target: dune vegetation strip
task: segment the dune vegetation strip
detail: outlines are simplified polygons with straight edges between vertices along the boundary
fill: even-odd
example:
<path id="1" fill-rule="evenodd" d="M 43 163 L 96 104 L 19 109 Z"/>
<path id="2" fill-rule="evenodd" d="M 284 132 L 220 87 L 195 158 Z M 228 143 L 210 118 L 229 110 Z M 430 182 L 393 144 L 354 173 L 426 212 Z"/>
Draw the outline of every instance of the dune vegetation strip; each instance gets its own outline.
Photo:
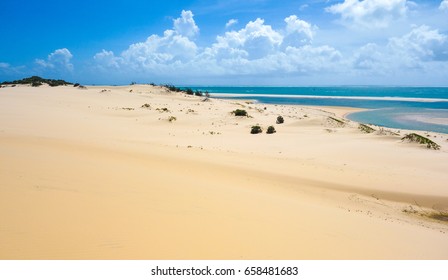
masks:
<path id="1" fill-rule="evenodd" d="M 439 145 L 433 141 L 425 137 L 415 133 L 410 133 L 403 137 L 402 140 L 406 140 L 410 142 L 413 142 L 424 145 L 429 149 L 439 150 L 440 149 L 440 145 Z"/>

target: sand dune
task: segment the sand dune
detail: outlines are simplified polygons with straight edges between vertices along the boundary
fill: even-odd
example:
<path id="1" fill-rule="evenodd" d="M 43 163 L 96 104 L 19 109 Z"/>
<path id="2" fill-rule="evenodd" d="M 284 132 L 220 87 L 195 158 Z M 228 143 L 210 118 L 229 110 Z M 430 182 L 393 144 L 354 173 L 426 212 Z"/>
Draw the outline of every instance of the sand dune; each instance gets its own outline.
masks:
<path id="1" fill-rule="evenodd" d="M 118 87 L 89 87 L 85 90 L 69 87 L 8 87 L 0 89 L 0 259 L 448 259 L 448 223 L 427 216 L 448 211 L 448 155 L 447 134 L 428 133 L 430 138 L 442 146 L 438 151 L 402 141 L 400 136 L 361 133 L 356 123 L 343 119 L 343 114 L 358 109 L 344 108 L 324 108 L 255 104 L 249 101 L 213 99 L 204 103 L 202 98 L 166 92 L 163 88 L 139 85 Z M 250 135 L 250 126 L 276 126 L 277 134 Z M 230 112 L 238 108 L 247 110 L 251 117 L 235 117 Z M 274 124 L 278 114 L 285 118 L 285 124 Z"/>

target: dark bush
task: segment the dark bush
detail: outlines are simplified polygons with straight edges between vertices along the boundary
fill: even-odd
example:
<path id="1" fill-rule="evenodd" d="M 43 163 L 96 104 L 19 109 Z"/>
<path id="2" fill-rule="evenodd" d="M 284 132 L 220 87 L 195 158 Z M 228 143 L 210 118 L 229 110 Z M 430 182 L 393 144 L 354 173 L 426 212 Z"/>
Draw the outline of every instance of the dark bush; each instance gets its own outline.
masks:
<path id="1" fill-rule="evenodd" d="M 187 88 L 185 92 L 186 92 L 186 94 L 190 95 L 194 95 L 194 91 L 190 88 Z"/>
<path id="2" fill-rule="evenodd" d="M 282 116 L 278 116 L 276 122 L 277 124 L 281 124 L 284 123 L 284 118 Z"/>
<path id="3" fill-rule="evenodd" d="M 260 126 L 256 125 L 257 126 L 252 126 L 251 131 L 250 133 L 253 134 L 257 134 L 262 133 L 262 130 Z"/>
<path id="4" fill-rule="evenodd" d="M 272 134 L 277 132 L 276 131 L 274 127 L 275 126 L 269 126 L 267 129 L 266 133 L 268 134 Z"/>
<path id="5" fill-rule="evenodd" d="M 241 109 L 236 109 L 236 110 L 232 112 L 235 116 L 245 116 L 247 117 L 248 115 L 246 111 Z"/>
<path id="6" fill-rule="evenodd" d="M 42 85 L 42 83 L 37 81 L 33 81 L 31 84 L 32 87 L 38 87 Z"/>

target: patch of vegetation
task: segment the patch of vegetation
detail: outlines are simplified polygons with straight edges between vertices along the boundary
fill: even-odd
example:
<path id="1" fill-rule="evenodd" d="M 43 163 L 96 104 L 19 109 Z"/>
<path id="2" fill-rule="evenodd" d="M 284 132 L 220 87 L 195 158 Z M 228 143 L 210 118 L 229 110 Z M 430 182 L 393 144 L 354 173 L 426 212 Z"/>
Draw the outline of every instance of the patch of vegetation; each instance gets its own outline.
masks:
<path id="1" fill-rule="evenodd" d="M 345 124 L 345 122 L 341 120 L 337 119 L 333 117 L 328 117 L 329 120 L 336 123 L 341 126 L 344 126 Z"/>
<path id="2" fill-rule="evenodd" d="M 39 86 L 45 83 L 52 87 L 59 86 L 68 85 L 72 85 L 72 83 L 59 79 L 58 80 L 52 79 L 45 79 L 38 76 L 34 76 L 26 78 L 20 80 L 8 81 L 3 82 L 1 83 L 2 85 L 23 84 L 30 84 L 33 86 Z"/>
<path id="3" fill-rule="evenodd" d="M 146 103 L 142 105 L 141 108 L 151 108 L 151 105 L 147 103 Z"/>
<path id="4" fill-rule="evenodd" d="M 415 133 L 410 133 L 412 134 L 407 134 L 406 136 L 402 138 L 402 140 L 406 140 L 410 142 L 414 142 L 420 144 L 426 145 L 428 149 L 440 150 L 440 145 L 425 137 Z"/>
<path id="5" fill-rule="evenodd" d="M 262 130 L 260 126 L 256 125 L 254 126 L 252 126 L 250 133 L 253 134 L 257 134 L 262 133 Z"/>
<path id="6" fill-rule="evenodd" d="M 248 117 L 248 114 L 246 110 L 238 109 L 235 110 L 231 112 L 231 113 L 235 115 L 236 116 L 243 116 Z"/>
<path id="7" fill-rule="evenodd" d="M 272 134 L 277 132 L 276 131 L 274 127 L 275 126 L 269 126 L 267 129 L 266 133 L 268 134 Z"/>
<path id="8" fill-rule="evenodd" d="M 399 136 L 401 135 L 390 130 L 385 129 L 381 127 L 381 129 L 380 127 L 377 133 L 379 135 L 386 135 Z"/>
<path id="9" fill-rule="evenodd" d="M 169 122 L 172 122 L 177 120 L 177 118 L 173 116 L 170 116 L 168 119 Z"/>
<path id="10" fill-rule="evenodd" d="M 278 116 L 276 122 L 277 124 L 281 124 L 284 123 L 284 118 L 282 116 Z"/>
<path id="11" fill-rule="evenodd" d="M 120 109 L 125 110 L 131 111 L 136 109 L 129 107 L 123 107 Z"/>
<path id="12" fill-rule="evenodd" d="M 358 129 L 362 131 L 363 132 L 368 133 L 372 133 L 376 131 L 376 130 L 367 125 L 363 124 L 359 124 Z"/>
<path id="13" fill-rule="evenodd" d="M 201 97 L 205 95 L 208 98 L 210 98 L 210 94 L 207 92 L 209 91 L 203 92 L 199 90 L 194 90 L 190 88 L 180 88 L 170 84 L 165 84 L 167 85 L 161 85 L 164 87 L 168 90 L 172 92 L 182 92 L 188 95 L 193 95 Z M 153 85 L 152 83 L 151 85 Z"/>
<path id="14" fill-rule="evenodd" d="M 79 87 L 81 85 L 78 83 L 76 83 L 72 86 L 75 87 Z"/>
<path id="15" fill-rule="evenodd" d="M 166 85 L 161 85 L 170 91 L 175 92 L 180 92 L 184 91 L 182 89 L 170 84 L 164 84 Z"/>
<path id="16" fill-rule="evenodd" d="M 437 213 L 433 213 L 435 212 L 432 213 L 427 216 L 432 219 L 438 220 L 439 221 L 448 222 L 448 213 L 441 212 Z"/>
<path id="17" fill-rule="evenodd" d="M 167 108 L 157 108 L 156 110 L 160 112 L 169 112 L 171 111 Z"/>

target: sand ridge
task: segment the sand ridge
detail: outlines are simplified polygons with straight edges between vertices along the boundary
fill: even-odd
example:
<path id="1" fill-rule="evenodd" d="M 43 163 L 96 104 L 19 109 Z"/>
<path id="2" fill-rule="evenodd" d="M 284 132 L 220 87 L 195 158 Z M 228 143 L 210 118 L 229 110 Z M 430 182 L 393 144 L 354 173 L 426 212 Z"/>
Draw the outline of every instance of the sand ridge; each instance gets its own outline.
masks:
<path id="1" fill-rule="evenodd" d="M 322 108 L 259 104 L 246 100 L 212 100 L 167 91 L 163 88 L 145 85 L 115 87 L 89 87 L 82 89 L 71 87 L 7 87 L 0 90 L 0 259 L 446 259 L 448 250 L 448 224 L 428 218 L 428 213 L 448 211 L 447 165 L 447 134 L 419 132 L 441 145 L 440 151 L 429 150 L 421 146 L 400 141 L 407 131 L 391 130 L 390 134 L 364 133 L 358 129 L 358 124 L 344 119 L 343 114 L 357 109 L 345 108 Z M 274 125 L 278 133 L 253 135 L 249 133 L 252 125 L 260 125 L 265 131 L 268 125 Z M 230 113 L 236 109 L 246 109 L 250 117 L 236 117 Z M 275 124 L 278 114 L 284 116 L 285 124 Z"/>

